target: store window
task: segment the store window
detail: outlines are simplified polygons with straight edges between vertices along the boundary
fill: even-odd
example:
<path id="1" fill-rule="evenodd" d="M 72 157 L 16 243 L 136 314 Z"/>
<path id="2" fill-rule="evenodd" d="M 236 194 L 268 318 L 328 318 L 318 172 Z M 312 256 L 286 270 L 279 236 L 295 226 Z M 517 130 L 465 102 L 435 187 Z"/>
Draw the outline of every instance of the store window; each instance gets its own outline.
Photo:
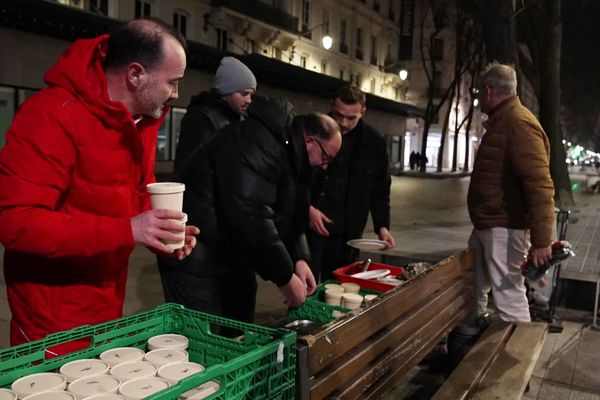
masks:
<path id="1" fill-rule="evenodd" d="M 90 0 L 89 3 L 89 11 L 93 13 L 104 15 L 104 16 L 108 16 L 108 0 Z"/>
<path id="2" fill-rule="evenodd" d="M 172 107 L 163 122 L 159 129 L 157 146 L 156 151 L 156 161 L 165 161 L 174 160 L 177 142 L 179 137 L 180 131 L 181 120 L 186 111 L 185 108 Z"/>
<path id="3" fill-rule="evenodd" d="M 136 18 L 145 17 L 151 16 L 151 2 L 147 0 L 135 0 L 135 9 L 134 14 Z"/>
<path id="4" fill-rule="evenodd" d="M 185 37 L 187 37 L 187 25 L 188 17 L 187 13 L 181 10 L 178 10 L 173 13 L 173 27 L 177 30 Z"/>

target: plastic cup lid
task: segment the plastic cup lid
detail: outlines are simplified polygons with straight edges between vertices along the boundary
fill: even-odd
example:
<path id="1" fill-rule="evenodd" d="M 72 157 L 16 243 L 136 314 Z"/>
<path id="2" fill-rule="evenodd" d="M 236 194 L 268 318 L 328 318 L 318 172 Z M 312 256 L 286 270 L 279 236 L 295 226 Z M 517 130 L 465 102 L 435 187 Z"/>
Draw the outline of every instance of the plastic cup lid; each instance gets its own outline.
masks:
<path id="1" fill-rule="evenodd" d="M 184 393 L 180 395 L 180 398 L 184 400 L 200 400 L 205 398 L 212 394 L 217 392 L 220 388 L 220 384 L 216 381 L 209 381 Z"/>
<path id="2" fill-rule="evenodd" d="M 189 342 L 187 337 L 177 334 L 165 334 L 163 335 L 159 335 L 152 337 L 148 340 L 148 349 L 153 350 L 161 348 L 165 348 L 181 350 L 186 350 Z"/>
<path id="3" fill-rule="evenodd" d="M 112 393 L 108 393 L 106 394 L 102 394 L 90 396 L 83 399 L 81 400 L 125 400 L 125 397 L 122 396 L 118 394 Z"/>
<path id="4" fill-rule="evenodd" d="M 352 302 L 362 302 L 363 300 L 363 296 L 353 293 L 344 293 L 342 297 L 344 300 Z"/>
<path id="5" fill-rule="evenodd" d="M 17 398 L 17 396 L 15 392 L 9 389 L 0 388 L 0 400 L 16 400 Z"/>
<path id="6" fill-rule="evenodd" d="M 180 350 L 164 348 L 150 351 L 144 356 L 144 360 L 151 362 L 156 365 L 163 365 L 175 362 L 188 362 L 189 356 L 187 352 L 183 350 Z"/>
<path id="7" fill-rule="evenodd" d="M 135 361 L 140 361 L 143 359 L 145 352 L 140 349 L 132 347 L 122 347 L 108 350 L 100 354 L 99 358 L 104 361 L 108 362 L 111 366 L 115 366 L 122 363 L 126 362 Z"/>
<path id="8" fill-rule="evenodd" d="M 147 192 L 153 194 L 162 194 L 177 193 L 185 191 L 185 186 L 183 183 L 175 182 L 158 182 L 156 183 L 151 183 L 146 186 Z"/>
<path id="9" fill-rule="evenodd" d="M 150 362 L 146 361 L 133 361 L 125 363 L 119 364 L 111 368 L 110 374 L 124 382 L 125 381 L 138 378 L 143 378 L 148 377 L 155 376 L 157 371 L 157 367 Z"/>
<path id="10" fill-rule="evenodd" d="M 64 391 L 51 391 L 36 393 L 29 395 L 22 400 L 77 400 L 76 394 L 69 392 Z"/>
<path id="11" fill-rule="evenodd" d="M 169 387 L 170 385 L 168 381 L 164 379 L 156 377 L 151 377 L 147 378 L 140 378 L 131 380 L 123 383 L 119 389 L 119 393 L 128 399 L 133 400 L 142 399 Z"/>
<path id="12" fill-rule="evenodd" d="M 16 393 L 19 398 L 23 398 L 30 394 L 49 391 L 63 390 L 66 386 L 67 382 L 65 377 L 57 373 L 39 373 L 22 377 L 13 382 L 11 388 Z"/>
<path id="13" fill-rule="evenodd" d="M 97 376 L 89 376 L 77 379 L 69 385 L 68 390 L 74 393 L 80 397 L 86 397 L 99 394 L 112 393 L 116 393 L 121 382 L 119 379 L 113 376 L 105 375 L 99 375 Z"/>
<path id="14" fill-rule="evenodd" d="M 108 362 L 96 359 L 80 359 L 65 364 L 59 369 L 60 373 L 66 377 L 68 382 L 73 381 L 82 377 L 89 376 L 108 374 L 110 366 Z"/>
<path id="15" fill-rule="evenodd" d="M 175 363 L 167 364 L 159 368 L 158 372 L 158 376 L 165 379 L 174 384 L 187 377 L 200 372 L 206 369 L 200 364 L 192 362 L 183 362 L 181 363 Z"/>

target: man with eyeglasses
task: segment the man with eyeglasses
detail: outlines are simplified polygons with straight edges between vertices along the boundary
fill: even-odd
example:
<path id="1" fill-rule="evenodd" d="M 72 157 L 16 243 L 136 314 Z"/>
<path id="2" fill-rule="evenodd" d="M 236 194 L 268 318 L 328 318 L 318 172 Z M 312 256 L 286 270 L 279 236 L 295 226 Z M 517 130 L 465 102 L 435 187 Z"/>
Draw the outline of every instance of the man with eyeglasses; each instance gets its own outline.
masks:
<path id="1" fill-rule="evenodd" d="M 315 277 L 321 276 L 321 280 L 331 279 L 333 270 L 352 263 L 357 257 L 357 252 L 346 244 L 348 240 L 361 238 L 370 212 L 372 216 L 375 231 L 379 239 L 387 242 L 389 249 L 395 246 L 394 238 L 389 231 L 390 219 L 390 205 L 389 201 L 391 180 L 388 162 L 387 149 L 384 139 L 378 132 L 362 120 L 366 110 L 365 94 L 358 88 L 353 86 L 345 86 L 338 90 L 331 104 L 330 116 L 339 124 L 343 140 L 342 150 L 333 158 L 323 151 L 322 160 L 328 167 L 316 172 L 311 188 L 311 206 L 309 210 L 309 221 L 310 225 L 309 242 L 312 260 L 311 268 Z"/>

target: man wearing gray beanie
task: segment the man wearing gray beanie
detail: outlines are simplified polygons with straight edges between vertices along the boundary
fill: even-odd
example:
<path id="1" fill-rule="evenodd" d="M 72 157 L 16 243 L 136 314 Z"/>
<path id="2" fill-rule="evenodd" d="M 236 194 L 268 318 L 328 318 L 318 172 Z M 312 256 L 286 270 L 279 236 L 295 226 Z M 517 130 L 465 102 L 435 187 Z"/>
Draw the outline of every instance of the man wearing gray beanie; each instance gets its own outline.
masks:
<path id="1" fill-rule="evenodd" d="M 184 193 L 184 207 L 189 219 L 201 221 L 205 240 L 197 245 L 198 250 L 191 253 L 186 262 L 180 262 L 174 258 L 158 257 L 159 269 L 166 301 L 179 303 L 189 308 L 218 315 L 226 315 L 231 318 L 238 319 L 237 310 L 228 311 L 220 299 L 225 286 L 230 287 L 235 294 L 243 291 L 254 293 L 255 288 L 251 284 L 257 285 L 254 276 L 229 282 L 225 275 L 229 268 L 223 260 L 220 248 L 207 238 L 212 238 L 213 227 L 206 223 L 207 219 L 202 210 L 203 200 L 193 196 L 191 190 Z M 199 167 L 192 157 L 196 149 L 216 135 L 217 131 L 229 124 L 243 120 L 247 108 L 251 102 L 257 86 L 256 78 L 247 66 L 237 59 L 229 56 L 223 57 L 215 74 L 213 88 L 193 97 L 181 122 L 181 128 L 177 146 L 174 166 L 175 180 L 186 182 L 185 176 Z M 196 184 L 202 180 L 192 172 L 192 179 Z M 239 282 L 240 288 L 235 287 Z"/>
<path id="2" fill-rule="evenodd" d="M 222 58 L 219 66 L 215 74 L 213 88 L 209 91 L 202 92 L 192 98 L 186 113 L 182 119 L 174 164 L 174 169 L 176 174 L 180 171 L 185 161 L 194 150 L 204 141 L 209 139 L 216 131 L 232 122 L 242 120 L 247 108 L 251 104 L 252 96 L 256 91 L 257 83 L 255 76 L 249 68 L 236 58 L 228 56 Z"/>

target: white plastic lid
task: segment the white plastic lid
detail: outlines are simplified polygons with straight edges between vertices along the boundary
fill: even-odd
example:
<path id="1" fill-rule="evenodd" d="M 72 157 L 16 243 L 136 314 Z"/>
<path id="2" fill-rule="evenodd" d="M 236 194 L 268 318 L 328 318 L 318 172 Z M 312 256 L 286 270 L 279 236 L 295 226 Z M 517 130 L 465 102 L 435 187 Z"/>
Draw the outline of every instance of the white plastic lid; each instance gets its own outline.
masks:
<path id="1" fill-rule="evenodd" d="M 112 367 L 125 362 L 138 361 L 142 361 L 145 353 L 143 350 L 133 347 L 122 347 L 108 350 L 100 354 L 99 358 L 104 361 L 108 362 L 111 367 Z"/>
<path id="2" fill-rule="evenodd" d="M 15 392 L 9 389 L 0 388 L 0 400 L 16 400 L 17 398 L 17 396 Z"/>
<path id="3" fill-rule="evenodd" d="M 159 366 L 175 362 L 187 362 L 189 358 L 188 354 L 185 350 L 165 349 L 157 349 L 149 352 L 144 355 L 144 360 L 151 362 L 156 365 Z"/>
<path id="4" fill-rule="evenodd" d="M 147 361 L 131 361 L 133 362 L 122 363 L 110 369 L 110 374 L 124 382 L 128 380 L 155 376 L 157 371 L 157 367 L 153 364 Z"/>
<path id="5" fill-rule="evenodd" d="M 151 377 L 147 378 L 141 378 L 128 381 L 122 384 L 119 389 L 119 393 L 129 400 L 137 400 L 142 399 L 167 388 L 170 386 L 168 381 L 164 379 L 156 377 Z"/>
<path id="6" fill-rule="evenodd" d="M 22 400 L 77 400 L 77 396 L 73 393 L 60 390 L 62 391 L 51 391 L 36 393 L 29 395 Z"/>
<path id="7" fill-rule="evenodd" d="M 175 182 L 157 182 L 155 183 L 147 184 L 146 188 L 148 193 L 156 194 L 160 194 L 177 193 L 185 191 L 185 186 L 183 183 Z"/>
<path id="8" fill-rule="evenodd" d="M 186 350 L 189 343 L 188 338 L 182 335 L 174 334 L 165 334 L 152 337 L 148 341 L 148 349 L 153 350 L 161 348 L 166 348 L 180 350 Z"/>
<path id="9" fill-rule="evenodd" d="M 220 389 L 220 384 L 216 381 L 209 381 L 184 393 L 180 395 L 180 398 L 184 400 L 198 400 L 203 399 L 216 392 Z"/>
<path id="10" fill-rule="evenodd" d="M 56 391 L 65 390 L 67 383 L 66 378 L 60 374 L 56 373 L 37 373 L 20 378 L 13 382 L 11 387 L 18 397 L 22 399 L 31 394 L 47 391 Z"/>
<path id="11" fill-rule="evenodd" d="M 94 395 L 110 393 L 116 393 L 121 382 L 118 378 L 107 375 L 100 375 L 96 376 L 89 376 L 77 379 L 70 384 L 68 388 L 69 391 L 74 393 L 81 399 Z"/>
<path id="12" fill-rule="evenodd" d="M 103 394 L 91 396 L 87 397 L 81 400 L 124 400 L 126 399 L 122 396 L 118 394 L 112 393 L 106 393 L 108 394 Z"/>
<path id="13" fill-rule="evenodd" d="M 177 383 L 181 380 L 189 376 L 202 371 L 205 369 L 202 365 L 197 363 L 191 362 L 184 362 L 180 363 L 173 363 L 164 365 L 158 369 L 158 376 L 162 378 L 166 379 L 173 385 Z"/>
<path id="14" fill-rule="evenodd" d="M 108 362 L 96 359 L 82 359 L 66 363 L 60 368 L 59 372 L 66 377 L 68 382 L 71 382 L 82 377 L 108 374 L 110 366 Z"/>

